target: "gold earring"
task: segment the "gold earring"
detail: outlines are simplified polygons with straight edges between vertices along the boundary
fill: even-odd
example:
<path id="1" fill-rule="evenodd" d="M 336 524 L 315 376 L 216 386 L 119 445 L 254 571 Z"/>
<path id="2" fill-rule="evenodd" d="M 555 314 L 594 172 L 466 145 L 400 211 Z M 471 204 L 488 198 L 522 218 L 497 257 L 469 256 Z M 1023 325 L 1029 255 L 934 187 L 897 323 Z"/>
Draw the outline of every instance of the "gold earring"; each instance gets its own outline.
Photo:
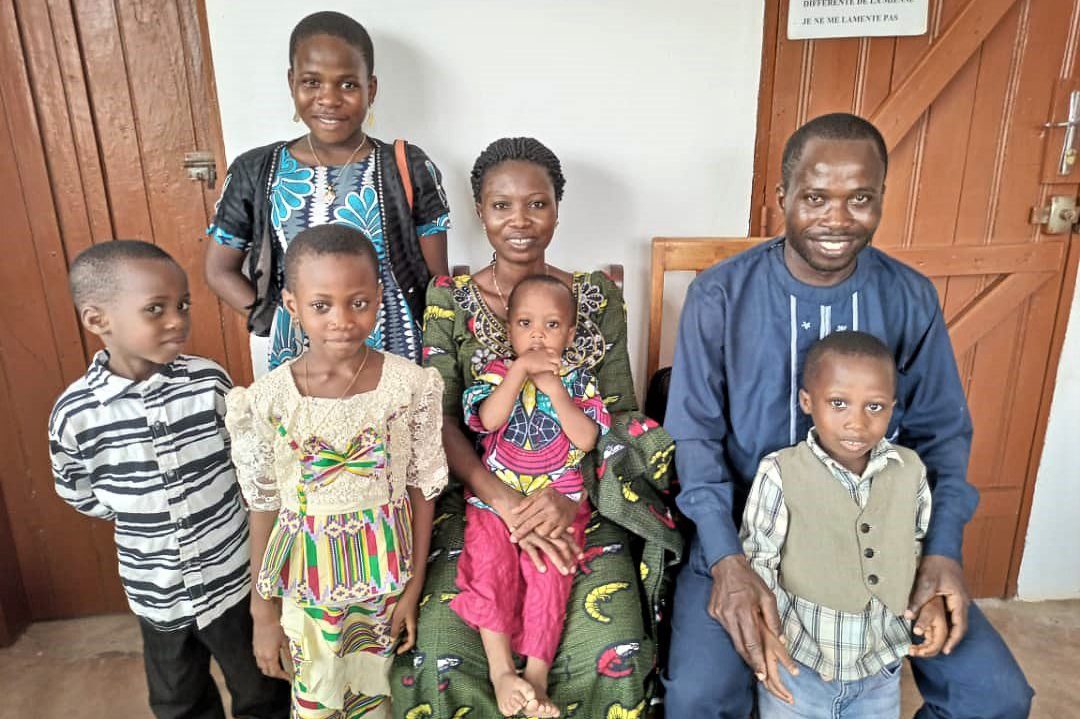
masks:
<path id="1" fill-rule="evenodd" d="M 370 105 L 367 110 L 366 118 L 369 128 L 374 128 L 375 124 L 375 119 L 374 106 Z"/>
<path id="2" fill-rule="evenodd" d="M 298 123 L 302 120 L 301 119 L 297 110 L 294 110 L 294 112 L 292 120 L 294 123 Z"/>

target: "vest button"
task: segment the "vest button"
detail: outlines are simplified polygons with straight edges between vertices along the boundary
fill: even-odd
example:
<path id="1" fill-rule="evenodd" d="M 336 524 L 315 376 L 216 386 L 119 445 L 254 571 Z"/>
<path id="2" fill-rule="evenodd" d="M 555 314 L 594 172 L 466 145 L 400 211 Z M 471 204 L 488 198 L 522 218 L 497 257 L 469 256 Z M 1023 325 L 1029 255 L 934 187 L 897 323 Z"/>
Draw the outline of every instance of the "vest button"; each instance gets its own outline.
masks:
<path id="1" fill-rule="evenodd" d="M 864 556 L 867 558 L 873 558 L 875 554 L 874 550 L 871 548 L 866 548 L 864 551 Z"/>
<path id="2" fill-rule="evenodd" d="M 865 534 L 870 532 L 871 528 L 870 524 L 864 522 L 860 526 L 860 531 Z"/>
<path id="3" fill-rule="evenodd" d="M 867 578 L 868 583 L 871 585 L 876 585 L 878 582 L 878 576 L 874 574 L 870 574 Z"/>

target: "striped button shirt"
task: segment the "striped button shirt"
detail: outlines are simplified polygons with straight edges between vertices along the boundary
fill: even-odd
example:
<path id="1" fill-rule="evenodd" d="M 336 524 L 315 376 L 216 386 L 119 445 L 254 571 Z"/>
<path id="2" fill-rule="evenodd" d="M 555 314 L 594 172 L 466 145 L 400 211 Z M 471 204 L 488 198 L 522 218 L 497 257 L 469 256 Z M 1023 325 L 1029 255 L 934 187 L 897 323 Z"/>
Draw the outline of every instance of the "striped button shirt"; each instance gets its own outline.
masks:
<path id="1" fill-rule="evenodd" d="M 248 595 L 250 584 L 247 521 L 229 454 L 229 440 L 224 425 L 224 397 L 232 382 L 222 367 L 207 359 L 182 355 L 145 381 L 137 382 L 116 375 L 107 368 L 108 353 L 99 351 L 85 375 L 69 387 L 57 401 L 49 421 L 50 450 L 57 494 L 82 514 L 114 521 L 120 576 L 133 612 L 160 630 L 174 630 L 195 624 L 201 629 Z"/>
<path id="2" fill-rule="evenodd" d="M 775 593 L 789 653 L 793 659 L 821 675 L 823 679 L 849 681 L 865 678 L 895 664 L 906 655 L 911 643 L 909 622 L 894 614 L 876 597 L 872 597 L 863 611 L 858 613 L 841 612 L 815 603 L 785 590 L 777 575 L 782 573 L 781 554 L 788 530 L 788 515 L 779 466 L 773 452 L 762 460 L 746 504 L 741 532 L 744 551 L 752 567 Z M 859 507 L 865 507 L 870 495 L 873 479 L 890 461 L 903 462 L 901 456 L 885 438 L 872 449 L 867 467 L 862 476 L 856 475 L 831 458 L 818 443 L 815 431 L 811 428 L 806 441 L 815 456 L 825 464 Z M 930 521 L 931 494 L 924 469 L 918 488 L 913 514 L 916 540 L 923 541 Z"/>

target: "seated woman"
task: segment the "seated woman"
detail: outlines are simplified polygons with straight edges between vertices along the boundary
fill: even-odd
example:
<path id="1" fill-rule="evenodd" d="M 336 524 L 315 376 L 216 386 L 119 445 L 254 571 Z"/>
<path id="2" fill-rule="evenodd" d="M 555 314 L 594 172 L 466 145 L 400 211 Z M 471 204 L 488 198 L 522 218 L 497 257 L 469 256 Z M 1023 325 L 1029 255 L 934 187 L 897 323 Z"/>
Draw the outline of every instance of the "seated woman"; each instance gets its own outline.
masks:
<path id="1" fill-rule="evenodd" d="M 546 147 L 532 138 L 513 138 L 494 141 L 477 159 L 471 176 L 476 208 L 494 252 L 492 264 L 472 276 L 436 277 L 429 287 L 424 321 L 424 362 L 438 369 L 445 383 L 443 440 L 453 479 L 437 505 L 432 547 L 419 620 L 417 649 L 397 659 L 392 679 L 394 715 L 401 718 L 499 715 L 480 634 L 462 621 L 448 604 L 456 595 L 457 560 L 463 547 L 465 506 L 463 486 L 497 513 L 540 571 L 575 571 L 561 644 L 550 669 L 548 692 L 564 717 L 636 717 L 641 715 L 655 680 L 656 633 L 665 568 L 680 558 L 682 542 L 661 496 L 667 492 L 673 467 L 673 444 L 668 434 L 638 412 L 627 351 L 625 306 L 620 289 L 602 273 L 568 272 L 547 264 L 544 253 L 552 240 L 565 181 L 558 158 Z M 550 486 L 527 497 L 511 489 L 483 465 L 472 436 L 463 427 L 462 394 L 493 359 L 512 356 L 506 325 L 507 299 L 519 280 L 540 273 L 556 278 L 572 289 L 578 321 L 574 343 L 564 354 L 564 363 L 592 371 L 613 423 L 581 465 L 586 491 L 596 511 L 587 525 L 582 559 L 569 533 L 579 505 Z"/>

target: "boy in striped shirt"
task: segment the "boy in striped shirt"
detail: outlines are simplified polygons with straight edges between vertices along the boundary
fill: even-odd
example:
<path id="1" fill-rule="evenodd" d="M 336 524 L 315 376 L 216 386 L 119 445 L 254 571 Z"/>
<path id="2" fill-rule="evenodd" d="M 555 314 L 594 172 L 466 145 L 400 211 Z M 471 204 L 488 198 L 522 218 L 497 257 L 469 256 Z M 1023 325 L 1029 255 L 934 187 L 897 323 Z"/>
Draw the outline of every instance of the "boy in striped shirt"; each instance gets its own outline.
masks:
<path id="1" fill-rule="evenodd" d="M 232 384 L 224 370 L 211 360 L 181 354 L 190 330 L 190 301 L 186 274 L 173 258 L 155 245 L 131 239 L 99 243 L 79 255 L 70 268 L 70 287 L 82 325 L 105 343 L 84 375 L 59 396 L 48 425 L 56 493 L 81 514 L 114 522 L 120 576 L 131 608 L 140 621 L 151 709 L 158 719 L 224 718 L 223 704 L 209 670 L 211 656 L 219 663 L 231 693 L 233 716 L 272 719 L 288 717 L 289 684 L 261 675 L 252 653 L 252 624 L 247 601 L 250 590 L 247 521 L 229 456 L 229 443 L 223 420 L 224 396 Z"/>

